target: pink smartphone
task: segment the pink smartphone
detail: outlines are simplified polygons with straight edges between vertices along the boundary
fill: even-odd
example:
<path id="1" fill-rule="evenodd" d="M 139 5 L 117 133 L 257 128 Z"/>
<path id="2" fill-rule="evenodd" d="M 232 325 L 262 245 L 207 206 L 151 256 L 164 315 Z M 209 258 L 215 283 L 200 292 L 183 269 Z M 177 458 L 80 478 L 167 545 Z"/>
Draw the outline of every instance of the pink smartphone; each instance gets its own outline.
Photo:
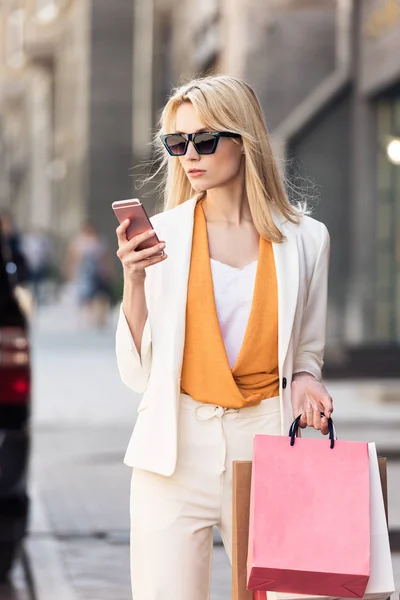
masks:
<path id="1" fill-rule="evenodd" d="M 131 221 L 126 231 L 127 239 L 129 240 L 138 235 L 148 230 L 153 228 L 144 207 L 138 199 L 130 199 L 128 200 L 116 201 L 112 203 L 112 208 L 120 224 L 128 217 Z M 160 241 L 157 235 L 154 235 L 137 246 L 137 250 L 144 250 L 156 246 Z M 153 256 L 163 256 L 164 252 L 161 251 Z"/>

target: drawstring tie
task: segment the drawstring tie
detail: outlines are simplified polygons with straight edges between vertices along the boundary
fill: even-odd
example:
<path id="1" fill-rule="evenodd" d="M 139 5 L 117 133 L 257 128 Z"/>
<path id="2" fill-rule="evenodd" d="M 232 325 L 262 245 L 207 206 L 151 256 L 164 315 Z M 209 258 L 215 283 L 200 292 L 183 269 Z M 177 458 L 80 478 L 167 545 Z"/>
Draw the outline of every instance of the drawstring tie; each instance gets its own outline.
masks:
<path id="1" fill-rule="evenodd" d="M 220 422 L 223 442 L 221 450 L 221 469 L 220 474 L 226 471 L 226 465 L 225 467 L 227 448 L 227 444 L 226 435 L 224 427 L 222 418 L 225 414 L 238 413 L 240 409 L 238 408 L 225 408 L 217 405 L 207 404 L 199 404 L 195 409 L 194 413 L 195 417 L 198 421 L 204 421 L 209 420 L 215 418 L 219 418 Z"/>

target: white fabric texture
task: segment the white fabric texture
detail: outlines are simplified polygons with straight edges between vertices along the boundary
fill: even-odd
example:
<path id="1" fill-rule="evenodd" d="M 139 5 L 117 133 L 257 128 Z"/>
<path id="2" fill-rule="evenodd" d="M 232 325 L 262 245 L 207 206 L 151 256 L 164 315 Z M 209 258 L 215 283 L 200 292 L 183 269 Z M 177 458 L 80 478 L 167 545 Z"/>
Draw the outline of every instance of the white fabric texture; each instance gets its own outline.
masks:
<path id="1" fill-rule="evenodd" d="M 133 600 L 208 600 L 213 543 L 212 526 L 218 526 L 230 561 L 232 546 L 232 462 L 236 460 L 252 460 L 254 434 L 258 433 L 279 435 L 281 430 L 280 396 L 265 400 L 256 406 L 237 409 L 225 409 L 217 405 L 199 403 L 184 393 L 180 398 L 178 437 L 178 459 L 174 474 L 168 477 L 144 470 L 133 468 L 130 505 L 131 525 L 131 573 Z"/>
<path id="2" fill-rule="evenodd" d="M 222 337 L 230 366 L 233 369 L 243 342 L 251 310 L 258 261 L 254 261 L 243 268 L 236 268 L 211 258 L 211 266 L 215 303 Z"/>

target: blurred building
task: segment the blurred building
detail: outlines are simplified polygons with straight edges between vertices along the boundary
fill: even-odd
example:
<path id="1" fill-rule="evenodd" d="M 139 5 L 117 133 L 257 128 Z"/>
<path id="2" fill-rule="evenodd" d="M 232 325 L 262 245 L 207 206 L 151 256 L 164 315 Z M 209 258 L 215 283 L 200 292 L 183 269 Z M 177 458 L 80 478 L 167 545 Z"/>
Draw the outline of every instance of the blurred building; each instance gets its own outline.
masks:
<path id="1" fill-rule="evenodd" d="M 88 219 L 115 241 L 115 222 L 110 206 L 113 200 L 131 196 L 130 170 L 132 166 L 132 32 L 133 0 L 112 1 L 106 0 L 0 0 L 0 206 L 11 206 L 21 228 L 28 229 L 37 225 L 57 235 L 62 244 Z"/>
<path id="2" fill-rule="evenodd" d="M 309 40 L 309 62 L 280 65 L 286 79 L 298 82 L 301 95 L 294 93 L 297 104 L 283 116 L 287 87 L 280 82 L 277 98 L 269 97 L 267 81 L 264 107 L 278 136 L 283 140 L 290 161 L 288 171 L 294 181 L 301 184 L 304 177 L 311 176 L 319 187 L 321 199 L 315 211 L 316 216 L 326 223 L 331 233 L 332 241 L 329 318 L 328 372 L 356 375 L 398 375 L 400 351 L 400 153 L 398 148 L 400 138 L 400 3 L 396 0 L 361 0 L 353 2 L 337 1 L 334 13 L 329 16 L 328 3 L 304 3 L 302 17 L 304 26 L 319 14 L 320 24 L 303 30 L 301 37 Z M 300 57 L 303 52 L 301 44 L 293 49 Z M 277 20 L 275 36 L 283 32 Z M 278 109 L 274 107 L 279 96 L 283 99 Z M 314 83 L 305 95 L 306 87 L 314 77 Z M 323 75 L 317 83 L 316 73 Z M 290 46 L 289 36 L 284 43 Z M 302 21 L 297 13 L 298 25 Z"/>
<path id="3" fill-rule="evenodd" d="M 285 77 L 292 82 L 298 80 L 303 88 L 295 106 L 282 118 L 276 119 L 275 101 L 268 98 L 268 83 L 264 106 L 267 114 L 273 118 L 272 124 L 286 148 L 291 178 L 300 183 L 309 175 L 317 182 L 321 198 L 315 213 L 330 229 L 332 240 L 329 323 L 328 372 L 375 375 L 398 375 L 400 351 L 400 159 L 398 146 L 400 137 L 400 3 L 396 0 L 361 0 L 353 2 L 337 1 L 334 14 L 329 15 L 326 3 L 304 3 L 303 18 L 310 19 L 317 14 L 311 4 L 318 6 L 317 13 L 322 18 L 321 4 L 325 9 L 324 21 L 303 32 L 302 36 L 315 46 L 309 55 L 309 63 L 294 62 Z M 317 58 L 317 72 L 325 76 L 305 94 L 305 87 L 315 75 L 313 53 Z M 318 34 L 314 37 L 311 30 L 323 32 L 325 45 Z M 303 50 L 300 44 L 295 50 L 300 56 Z M 282 85 L 277 97 L 285 95 Z M 325 53 L 325 63 L 320 55 Z"/>
<path id="4" fill-rule="evenodd" d="M 400 2 L 394 0 L 179 0 L 0 0 L 0 205 L 12 202 L 21 222 L 46 224 L 65 239 L 88 217 L 113 240 L 114 228 L 110 208 L 112 200 L 141 194 L 150 209 L 154 209 L 156 199 L 153 185 L 133 193 L 133 183 L 144 173 L 143 162 L 151 158 L 151 142 L 161 109 L 172 87 L 194 75 L 218 71 L 241 77 L 254 86 L 261 100 L 282 170 L 286 171 L 289 189 L 294 201 L 301 192 L 312 198 L 315 216 L 327 224 L 332 238 L 327 361 L 327 374 L 397 375 L 400 355 L 400 65 Z"/>
<path id="5" fill-rule="evenodd" d="M 147 56 L 152 55 L 153 64 L 145 63 L 153 76 L 145 78 L 147 104 L 143 100 L 136 119 L 143 119 L 143 136 L 136 139 L 135 156 L 147 153 L 151 126 L 155 126 L 159 111 L 172 85 L 178 83 L 182 74 L 189 76 L 212 71 L 227 73 L 243 78 L 254 86 L 261 100 L 281 165 L 286 172 L 293 201 L 303 194 L 311 199 L 315 217 L 327 223 L 332 239 L 327 360 L 327 373 L 345 375 L 398 375 L 400 353 L 400 3 L 396 0 L 214 0 L 180 2 L 155 0 L 153 4 L 136 2 L 137 7 L 146 5 L 147 18 L 140 22 L 140 34 L 135 34 L 136 43 L 147 44 Z"/>

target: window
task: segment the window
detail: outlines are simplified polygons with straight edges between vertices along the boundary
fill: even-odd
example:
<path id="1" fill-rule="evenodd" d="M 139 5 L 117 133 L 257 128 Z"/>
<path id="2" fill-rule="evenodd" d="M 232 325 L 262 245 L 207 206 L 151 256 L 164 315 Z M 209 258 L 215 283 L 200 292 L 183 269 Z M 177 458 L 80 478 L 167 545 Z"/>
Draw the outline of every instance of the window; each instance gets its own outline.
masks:
<path id="1" fill-rule="evenodd" d="M 375 331 L 376 339 L 383 342 L 400 342 L 400 165 L 390 161 L 388 157 L 387 150 L 390 140 L 400 137 L 400 89 L 397 93 L 390 97 L 380 99 L 377 104 L 377 124 L 379 145 L 378 162 L 378 208 L 376 228 L 377 238 L 376 295 Z"/>

